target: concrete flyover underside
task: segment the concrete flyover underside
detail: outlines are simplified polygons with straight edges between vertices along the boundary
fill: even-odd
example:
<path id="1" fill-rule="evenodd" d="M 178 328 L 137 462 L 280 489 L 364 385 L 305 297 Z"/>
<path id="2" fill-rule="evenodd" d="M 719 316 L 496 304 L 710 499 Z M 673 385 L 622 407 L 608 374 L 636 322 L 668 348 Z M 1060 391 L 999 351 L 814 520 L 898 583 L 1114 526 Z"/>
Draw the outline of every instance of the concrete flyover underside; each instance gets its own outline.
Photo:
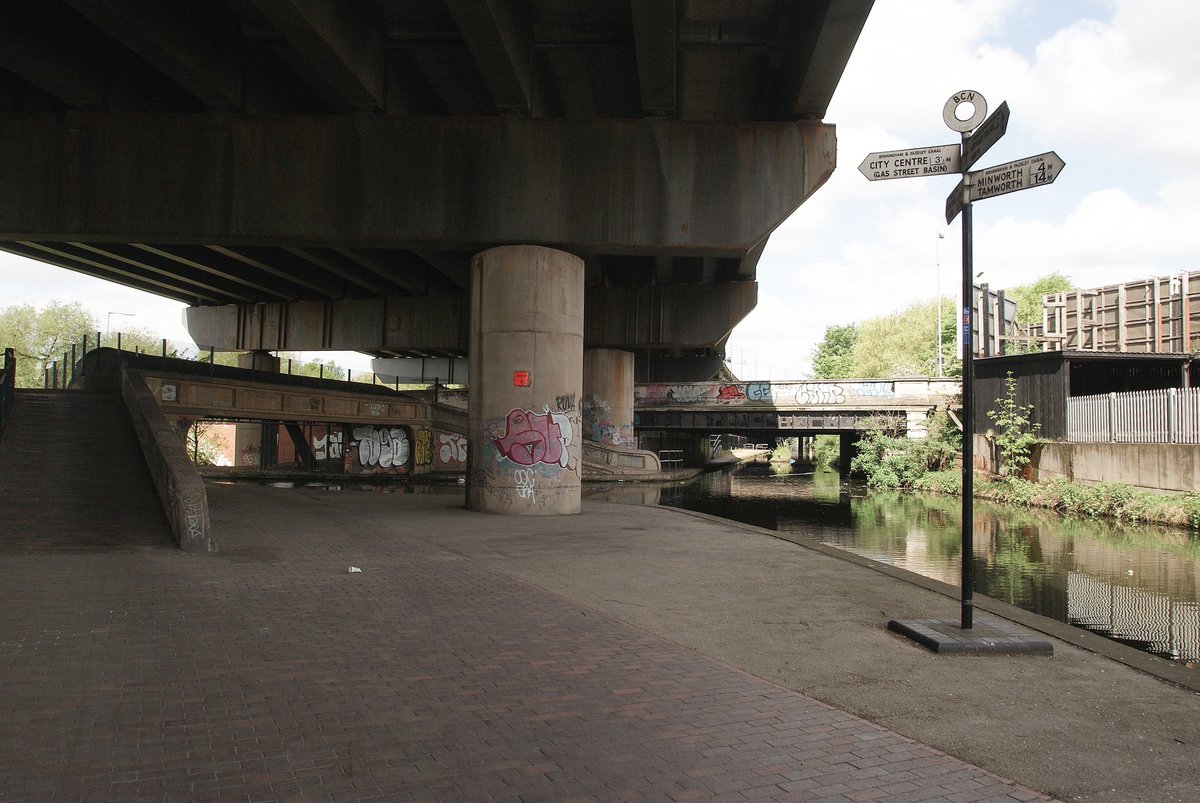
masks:
<path id="1" fill-rule="evenodd" d="M 334 311 L 290 337 L 298 348 L 354 348 L 385 356 L 463 356 L 466 321 L 454 320 L 449 336 L 423 337 L 467 291 L 471 255 L 496 246 L 534 244 L 563 250 L 585 260 L 588 344 L 683 360 L 718 355 L 730 330 L 754 305 L 756 264 L 769 233 L 827 179 L 835 165 L 835 130 L 821 121 L 872 4 L 870 0 L 823 0 L 728 5 L 716 13 L 704 2 L 597 4 L 395 0 L 346 4 L 320 0 L 218 0 L 181 9 L 133 0 L 46 0 L 0 10 L 0 248 L 166 296 L 199 308 L 190 321 L 203 345 L 249 348 L 242 323 L 262 304 L 342 304 L 357 300 L 431 299 L 388 314 L 402 323 L 365 340 Z M 690 311 L 715 303 L 705 327 L 685 327 Z"/>
<path id="2" fill-rule="evenodd" d="M 377 356 L 464 357 L 478 322 L 466 314 L 474 257 L 497 248 L 550 248 L 580 261 L 582 347 L 632 350 L 638 380 L 684 373 L 703 380 L 718 372 L 729 333 L 756 303 L 756 264 L 771 232 L 829 178 L 836 165 L 836 131 L 822 119 L 872 4 L 870 0 L 783 0 L 714 6 L 704 0 L 588 4 L 505 0 L 222 0 L 176 7 L 135 0 L 46 0 L 0 8 L 0 248 L 189 303 L 188 328 L 201 347 L 227 349 L 361 350 Z M 551 354 L 561 343 L 550 337 L 538 362 L 582 361 L 582 350 Z M 577 380 L 557 395 L 581 396 Z"/>

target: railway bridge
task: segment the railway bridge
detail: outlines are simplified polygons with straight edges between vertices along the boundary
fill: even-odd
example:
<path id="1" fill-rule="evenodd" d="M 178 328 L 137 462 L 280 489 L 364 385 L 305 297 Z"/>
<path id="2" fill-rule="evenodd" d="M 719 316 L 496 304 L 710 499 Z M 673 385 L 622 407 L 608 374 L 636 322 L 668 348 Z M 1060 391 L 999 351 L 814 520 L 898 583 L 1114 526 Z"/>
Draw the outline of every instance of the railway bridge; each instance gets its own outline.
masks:
<path id="1" fill-rule="evenodd" d="M 648 383 L 635 387 L 636 426 L 641 445 L 654 450 L 681 443 L 680 435 L 741 435 L 758 442 L 779 438 L 831 434 L 842 435 L 844 452 L 871 419 L 882 417 L 890 420 L 892 429 L 912 437 L 925 437 L 927 418 L 936 410 L 949 408 L 962 388 L 958 379 L 910 377 L 906 378 L 761 382 Z"/>

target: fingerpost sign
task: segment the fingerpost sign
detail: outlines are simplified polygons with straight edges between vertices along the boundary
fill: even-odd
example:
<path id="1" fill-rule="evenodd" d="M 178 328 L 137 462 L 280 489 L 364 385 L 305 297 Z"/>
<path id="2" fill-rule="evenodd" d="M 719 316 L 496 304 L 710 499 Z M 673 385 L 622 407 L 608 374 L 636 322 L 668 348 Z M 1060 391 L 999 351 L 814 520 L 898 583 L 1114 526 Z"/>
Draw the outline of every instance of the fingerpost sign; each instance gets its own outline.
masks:
<path id="1" fill-rule="evenodd" d="M 1004 101 L 992 116 L 988 118 L 986 99 L 976 90 L 963 90 L 952 95 L 943 106 L 943 120 L 950 129 L 961 134 L 961 145 L 944 145 L 868 154 L 859 167 L 860 172 L 870 181 L 955 174 L 962 178 L 946 199 L 945 216 L 948 223 L 962 213 L 962 310 L 961 333 L 963 348 L 962 413 L 963 441 L 962 473 L 961 628 L 968 631 L 973 625 L 973 414 L 973 253 L 972 202 L 1053 183 L 1065 164 L 1054 151 L 976 171 L 968 169 L 1006 133 L 1011 110 Z"/>

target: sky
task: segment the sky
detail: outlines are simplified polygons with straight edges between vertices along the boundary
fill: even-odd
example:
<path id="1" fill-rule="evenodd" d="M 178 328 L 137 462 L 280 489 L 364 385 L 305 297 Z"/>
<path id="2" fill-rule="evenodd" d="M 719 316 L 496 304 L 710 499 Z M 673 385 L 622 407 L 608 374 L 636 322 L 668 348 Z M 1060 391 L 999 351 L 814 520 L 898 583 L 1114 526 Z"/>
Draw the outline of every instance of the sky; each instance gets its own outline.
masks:
<path id="1" fill-rule="evenodd" d="M 741 379 L 797 379 L 808 375 L 812 353 L 827 328 L 894 312 L 937 295 L 955 296 L 961 276 L 961 221 L 944 222 L 945 197 L 957 183 L 957 175 L 870 182 L 856 169 L 867 153 L 954 143 L 960 139 L 942 120 L 943 105 L 956 92 L 973 89 L 984 97 L 991 112 L 1006 100 L 1012 111 L 1006 135 L 979 160 L 975 170 L 1054 150 L 1067 165 L 1054 184 L 979 201 L 974 206 L 974 268 L 993 289 L 1017 286 L 1057 270 L 1082 289 L 1200 269 L 1200 49 L 1193 37 L 1200 28 L 1200 4 L 1183 0 L 877 0 L 824 119 L 838 127 L 838 166 L 830 180 L 774 231 L 758 266 L 758 308 L 733 331 L 728 355 Z M 81 300 L 105 328 L 142 327 L 172 340 L 188 340 L 179 303 L 0 253 L 0 305 Z M 336 355 L 342 366 L 364 368 L 368 359 Z"/>
<path id="2" fill-rule="evenodd" d="M 1200 269 L 1200 53 L 1193 36 L 1200 28 L 1200 3 L 1173 0 L 877 0 L 824 119 L 838 127 L 838 166 L 832 178 L 774 232 L 758 265 L 759 301 L 756 310 L 733 331 L 728 352 L 741 378 L 789 379 L 804 375 L 826 328 L 887 314 L 936 297 L 939 284 L 943 295 L 956 297 L 961 281 L 961 216 L 948 226 L 944 218 L 945 198 L 957 183 L 958 175 L 869 181 L 856 169 L 867 153 L 955 143 L 961 137 L 943 123 L 942 108 L 951 96 L 967 88 L 982 93 L 991 112 L 1006 100 L 1012 110 L 1006 134 L 973 167 L 979 169 L 1054 150 L 1066 164 L 1054 184 L 975 202 L 973 267 L 993 289 L 1017 286 L 1057 270 L 1082 289 Z"/>

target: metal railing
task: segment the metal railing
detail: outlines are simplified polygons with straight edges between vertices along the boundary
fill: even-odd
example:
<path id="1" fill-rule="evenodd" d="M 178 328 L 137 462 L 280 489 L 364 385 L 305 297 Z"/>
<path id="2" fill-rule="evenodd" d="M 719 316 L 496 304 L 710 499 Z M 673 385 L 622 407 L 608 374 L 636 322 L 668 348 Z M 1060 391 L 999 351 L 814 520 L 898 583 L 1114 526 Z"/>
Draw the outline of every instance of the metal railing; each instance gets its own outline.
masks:
<path id="1" fill-rule="evenodd" d="M 3 364 L 0 368 L 0 433 L 2 433 L 9 415 L 11 414 L 15 393 L 16 360 L 14 350 L 10 348 L 6 348 L 3 353 Z"/>
<path id="2" fill-rule="evenodd" d="M 1067 441 L 1079 443 L 1161 443 L 1200 444 L 1200 389 L 1170 389 L 1126 392 L 1068 398 L 1067 403 Z"/>
<path id="3" fill-rule="evenodd" d="M 659 462 L 662 469 L 683 467 L 683 460 L 684 450 L 680 449 L 663 449 L 658 451 Z"/>
<path id="4" fill-rule="evenodd" d="M 52 358 L 43 365 L 43 388 L 48 389 L 66 389 L 83 370 L 83 357 L 90 352 L 103 347 L 145 355 L 160 356 L 165 360 L 173 358 L 215 365 L 221 364 L 220 353 L 213 350 L 201 350 L 193 342 L 162 339 L 146 341 L 144 337 L 131 338 L 120 332 L 105 333 L 97 331 L 94 336 L 84 335 L 80 342 L 71 344 L 59 358 Z M 358 371 L 314 360 L 302 362 L 297 358 L 283 356 L 279 373 L 290 375 L 315 368 L 317 372 L 314 378 L 370 385 L 388 385 L 371 371 Z M 398 391 L 399 383 L 394 383 Z"/>

